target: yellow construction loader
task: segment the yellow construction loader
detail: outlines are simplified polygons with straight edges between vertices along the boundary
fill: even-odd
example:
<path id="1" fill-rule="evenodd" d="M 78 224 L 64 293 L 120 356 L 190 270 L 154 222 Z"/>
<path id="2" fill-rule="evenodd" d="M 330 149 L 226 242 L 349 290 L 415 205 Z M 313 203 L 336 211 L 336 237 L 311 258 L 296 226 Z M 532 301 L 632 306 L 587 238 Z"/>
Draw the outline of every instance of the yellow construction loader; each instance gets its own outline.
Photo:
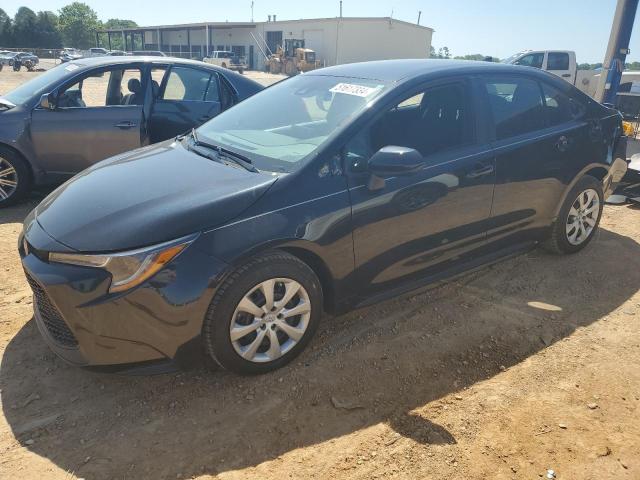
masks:
<path id="1" fill-rule="evenodd" d="M 278 46 L 276 52 L 270 56 L 267 65 L 269 72 L 275 74 L 283 73 L 289 76 L 293 76 L 299 73 L 310 71 L 320 67 L 320 63 L 316 58 L 316 51 L 304 47 L 304 40 L 294 39 L 285 39 L 285 48 Z"/>

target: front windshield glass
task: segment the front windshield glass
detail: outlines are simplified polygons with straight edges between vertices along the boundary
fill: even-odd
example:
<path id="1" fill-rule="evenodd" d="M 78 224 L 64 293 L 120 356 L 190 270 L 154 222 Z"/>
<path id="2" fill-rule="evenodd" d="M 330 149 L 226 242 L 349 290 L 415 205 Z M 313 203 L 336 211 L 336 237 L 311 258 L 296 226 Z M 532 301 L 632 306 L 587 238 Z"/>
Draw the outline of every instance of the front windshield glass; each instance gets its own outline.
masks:
<path id="1" fill-rule="evenodd" d="M 500 63 L 510 64 L 512 63 L 518 58 L 523 55 L 524 52 L 519 52 L 507 58 L 502 60 Z"/>
<path id="2" fill-rule="evenodd" d="M 5 99 L 16 105 L 20 105 L 35 97 L 40 97 L 43 93 L 48 93 L 52 83 L 55 83 L 80 66 L 72 63 L 66 63 L 57 66 L 21 85 L 15 89 L 2 96 Z"/>
<path id="3" fill-rule="evenodd" d="M 303 74 L 281 82 L 251 97 L 211 120 L 198 129 L 199 136 L 202 140 L 238 153 L 250 159 L 258 169 L 273 171 L 292 172 L 301 166 L 326 142 L 343 128 L 364 109 L 375 98 L 385 90 L 386 85 L 378 81 L 362 79 Z"/>

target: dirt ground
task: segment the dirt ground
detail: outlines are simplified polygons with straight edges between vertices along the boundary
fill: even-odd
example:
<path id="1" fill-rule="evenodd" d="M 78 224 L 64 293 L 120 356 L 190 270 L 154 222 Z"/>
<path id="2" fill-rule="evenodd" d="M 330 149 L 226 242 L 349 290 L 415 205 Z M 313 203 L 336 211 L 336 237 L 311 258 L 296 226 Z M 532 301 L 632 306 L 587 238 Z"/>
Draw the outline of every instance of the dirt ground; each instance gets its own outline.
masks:
<path id="1" fill-rule="evenodd" d="M 597 238 L 585 251 L 573 256 L 558 257 L 536 250 L 426 290 L 337 317 L 325 318 L 316 338 L 296 362 L 276 372 L 255 378 L 202 369 L 151 377 L 124 377 L 92 373 L 67 366 L 47 349 L 32 319 L 31 296 L 15 249 L 22 221 L 41 198 L 35 194 L 28 203 L 0 211 L 0 478 L 86 479 L 212 479 L 354 478 L 359 479 L 543 479 L 551 468 L 559 479 L 640 479 L 640 210 L 625 206 L 607 206 Z"/>

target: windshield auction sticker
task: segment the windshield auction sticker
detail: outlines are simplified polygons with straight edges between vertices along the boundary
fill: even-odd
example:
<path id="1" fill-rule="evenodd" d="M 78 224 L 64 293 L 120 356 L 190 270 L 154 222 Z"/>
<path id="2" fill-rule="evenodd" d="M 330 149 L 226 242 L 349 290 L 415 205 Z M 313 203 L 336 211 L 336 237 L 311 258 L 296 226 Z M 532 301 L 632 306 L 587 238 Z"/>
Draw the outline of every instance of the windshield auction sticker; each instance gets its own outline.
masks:
<path id="1" fill-rule="evenodd" d="M 339 83 L 330 89 L 329 91 L 335 93 L 340 93 L 362 97 L 367 97 L 379 90 L 379 87 L 369 87 L 360 85 L 345 83 Z"/>

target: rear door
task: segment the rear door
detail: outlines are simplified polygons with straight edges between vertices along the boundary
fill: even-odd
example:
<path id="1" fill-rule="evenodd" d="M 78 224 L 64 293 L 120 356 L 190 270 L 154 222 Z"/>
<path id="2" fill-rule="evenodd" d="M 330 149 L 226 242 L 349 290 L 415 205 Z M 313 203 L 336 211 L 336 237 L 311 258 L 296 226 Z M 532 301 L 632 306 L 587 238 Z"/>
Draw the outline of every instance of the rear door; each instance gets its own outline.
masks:
<path id="1" fill-rule="evenodd" d="M 497 250 L 540 239 L 545 234 L 565 190 L 567 181 L 576 167 L 576 155 L 587 143 L 583 136 L 582 124 L 565 119 L 564 113 L 557 111 L 558 101 L 555 90 L 543 91 L 542 85 L 535 79 L 524 76 L 487 76 L 481 80 L 493 117 L 495 128 L 496 184 L 488 239 Z"/>
<path id="2" fill-rule="evenodd" d="M 162 77 L 152 110 L 150 122 L 151 143 L 159 142 L 186 132 L 216 116 L 231 104 L 233 96 L 227 84 L 217 72 L 207 69 L 179 65 L 170 67 L 155 67 L 152 71 L 152 79 L 159 83 L 157 79 Z"/>
<path id="3" fill-rule="evenodd" d="M 573 83 L 574 79 L 573 77 L 575 73 L 572 68 L 571 62 L 571 58 L 568 52 L 557 52 L 551 51 L 548 52 L 544 69 L 558 76 L 571 83 Z"/>
<path id="4" fill-rule="evenodd" d="M 57 107 L 53 110 L 48 110 L 37 107 L 32 111 L 31 132 L 35 151 L 45 169 L 51 173 L 71 174 L 78 172 L 103 159 L 141 146 L 141 127 L 143 119 L 143 93 L 141 84 L 142 70 L 136 66 L 127 66 L 120 65 L 95 69 L 71 80 L 57 91 Z M 131 93 L 126 87 L 130 84 L 139 86 L 138 93 L 125 104 L 125 94 Z"/>

